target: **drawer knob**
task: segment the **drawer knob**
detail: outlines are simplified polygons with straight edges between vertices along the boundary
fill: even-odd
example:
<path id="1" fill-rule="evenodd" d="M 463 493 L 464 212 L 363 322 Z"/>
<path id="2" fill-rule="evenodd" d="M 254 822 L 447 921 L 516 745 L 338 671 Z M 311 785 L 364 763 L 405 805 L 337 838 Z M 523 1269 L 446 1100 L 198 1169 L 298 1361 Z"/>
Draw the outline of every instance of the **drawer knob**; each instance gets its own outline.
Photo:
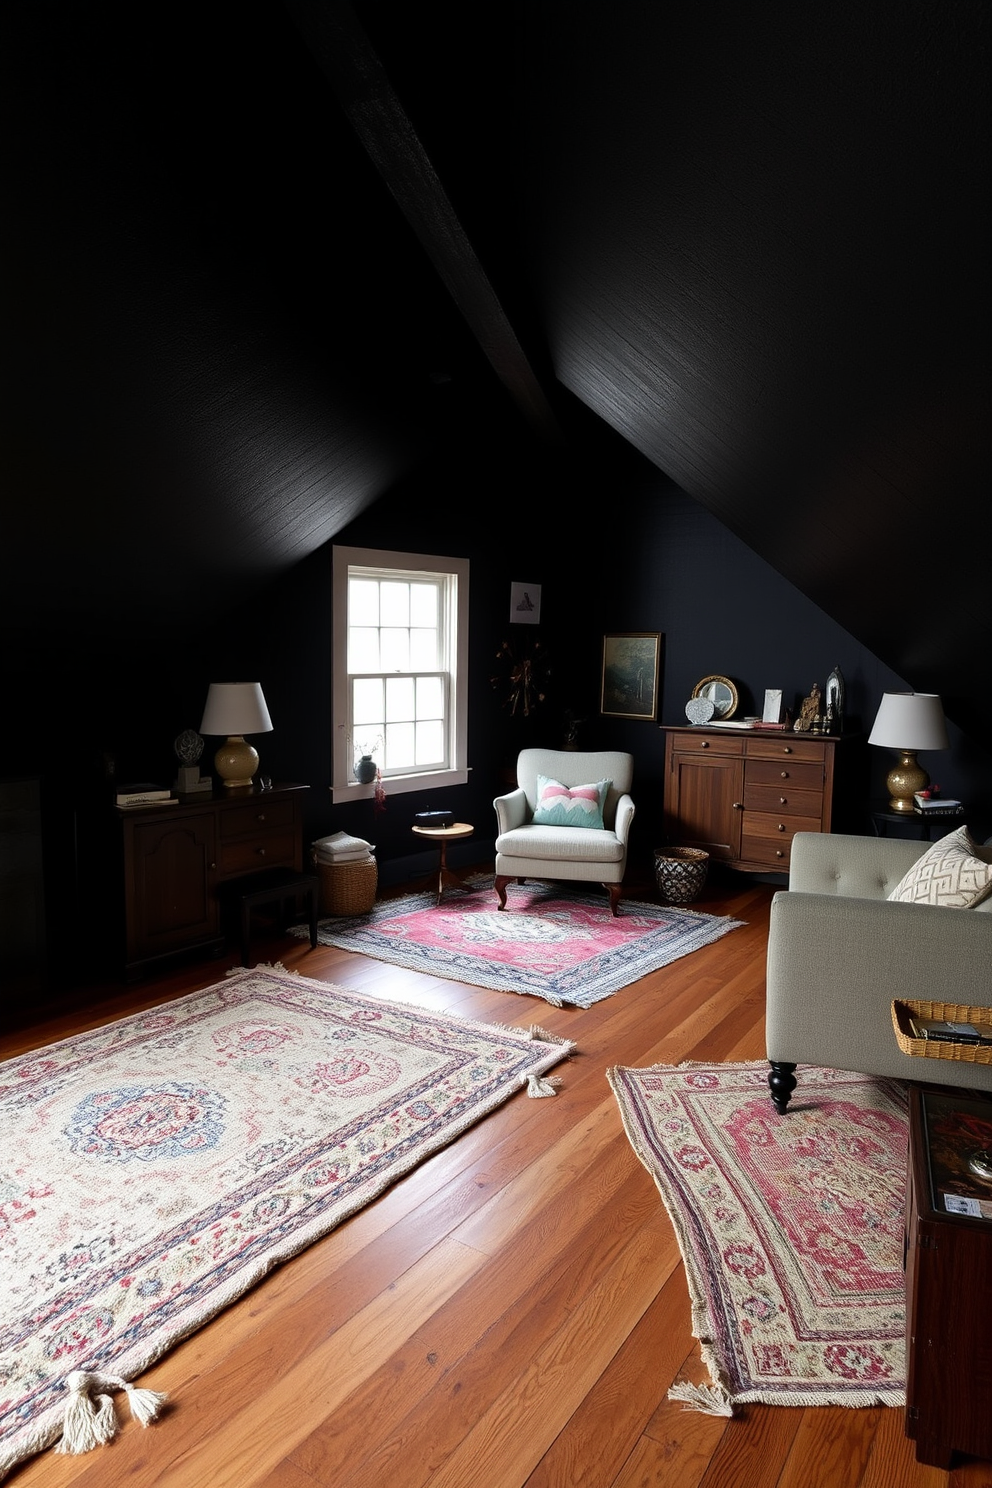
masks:
<path id="1" fill-rule="evenodd" d="M 792 751 L 791 746 L 784 746 L 783 751 L 786 754 L 791 754 Z"/>
<path id="2" fill-rule="evenodd" d="M 709 741 L 701 741 L 700 747 L 703 749 L 709 749 Z"/>
<path id="3" fill-rule="evenodd" d="M 216 871 L 217 866 L 216 862 L 210 862 L 209 867 L 210 871 Z"/>
<path id="4" fill-rule="evenodd" d="M 262 857 L 266 857 L 266 850 L 263 846 L 257 849 L 257 854 Z"/>
<path id="5" fill-rule="evenodd" d="M 786 829 L 785 824 L 779 823 L 776 829 L 780 832 L 784 832 Z"/>
<path id="6" fill-rule="evenodd" d="M 780 849 L 776 851 L 776 858 L 780 858 L 784 857 L 784 852 Z"/>
<path id="7" fill-rule="evenodd" d="M 785 797 L 780 797 L 780 804 L 787 804 L 787 798 Z"/>
<path id="8" fill-rule="evenodd" d="M 789 771 L 781 771 L 781 778 L 785 779 L 789 779 Z"/>
<path id="9" fill-rule="evenodd" d="M 744 802 L 734 802 L 732 809 L 737 810 L 744 810 Z"/>
<path id="10" fill-rule="evenodd" d="M 266 816 L 264 812 L 259 812 L 256 817 L 257 821 L 262 822 L 266 821 Z"/>

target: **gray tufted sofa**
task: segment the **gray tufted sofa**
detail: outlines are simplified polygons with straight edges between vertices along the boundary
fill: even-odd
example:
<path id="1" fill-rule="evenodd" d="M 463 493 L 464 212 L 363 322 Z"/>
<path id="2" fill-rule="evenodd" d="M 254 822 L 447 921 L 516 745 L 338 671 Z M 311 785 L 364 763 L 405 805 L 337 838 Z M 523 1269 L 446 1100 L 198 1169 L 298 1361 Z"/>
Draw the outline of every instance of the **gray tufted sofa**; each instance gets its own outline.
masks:
<path id="1" fill-rule="evenodd" d="M 895 998 L 992 1006 L 992 897 L 967 910 L 891 902 L 886 897 L 931 843 L 884 838 L 798 832 L 792 842 L 789 890 L 776 893 L 772 899 L 767 961 L 766 1038 L 770 1088 L 776 1109 L 783 1114 L 796 1085 L 795 1066 L 805 1064 L 908 1080 L 992 1091 L 992 1065 L 911 1056 L 901 1051 L 892 1026 L 891 1003 Z"/>

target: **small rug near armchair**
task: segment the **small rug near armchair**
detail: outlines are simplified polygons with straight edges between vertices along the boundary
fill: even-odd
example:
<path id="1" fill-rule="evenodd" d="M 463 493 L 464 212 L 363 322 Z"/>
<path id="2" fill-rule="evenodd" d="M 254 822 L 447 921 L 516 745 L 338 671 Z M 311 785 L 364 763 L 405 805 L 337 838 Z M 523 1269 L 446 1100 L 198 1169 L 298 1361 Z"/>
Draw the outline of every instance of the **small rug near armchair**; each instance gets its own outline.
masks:
<path id="1" fill-rule="evenodd" d="M 612 916 L 606 896 L 571 891 L 559 884 L 510 885 L 506 910 L 498 911 L 494 895 L 484 892 L 449 894 L 438 906 L 434 891 L 379 902 L 369 915 L 323 919 L 318 926 L 319 942 L 364 954 L 406 968 L 499 991 L 536 995 L 555 1006 L 589 1007 L 636 980 L 722 937 L 742 922 L 730 918 L 624 900 L 618 917 Z M 469 883 L 478 890 L 493 881 L 480 876 Z M 292 932 L 310 934 L 304 926 Z"/>
<path id="2" fill-rule="evenodd" d="M 692 1327 L 714 1382 L 711 1388 L 676 1384 L 670 1396 L 718 1414 L 731 1414 L 735 1403 L 756 1402 L 785 1405 L 904 1405 L 905 1396 L 905 1306 L 903 1248 L 908 1125 L 906 1092 L 900 1082 L 807 1067 L 786 1116 L 777 1115 L 769 1099 L 764 1063 L 613 1069 L 607 1072 L 630 1143 L 659 1188 L 679 1240 L 692 1303 Z"/>

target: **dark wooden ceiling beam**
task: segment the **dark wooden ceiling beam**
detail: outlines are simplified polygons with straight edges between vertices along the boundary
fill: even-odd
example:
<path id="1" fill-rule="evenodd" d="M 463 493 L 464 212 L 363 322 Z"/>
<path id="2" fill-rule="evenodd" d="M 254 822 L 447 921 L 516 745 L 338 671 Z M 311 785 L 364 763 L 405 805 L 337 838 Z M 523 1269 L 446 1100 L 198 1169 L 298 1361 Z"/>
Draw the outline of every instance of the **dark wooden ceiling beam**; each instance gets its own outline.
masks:
<path id="1" fill-rule="evenodd" d="M 287 8 L 321 69 L 332 85 L 339 103 L 496 374 L 532 427 L 555 445 L 563 444 L 562 434 L 547 397 L 447 195 L 442 184 L 365 31 L 347 0 L 287 0 Z"/>

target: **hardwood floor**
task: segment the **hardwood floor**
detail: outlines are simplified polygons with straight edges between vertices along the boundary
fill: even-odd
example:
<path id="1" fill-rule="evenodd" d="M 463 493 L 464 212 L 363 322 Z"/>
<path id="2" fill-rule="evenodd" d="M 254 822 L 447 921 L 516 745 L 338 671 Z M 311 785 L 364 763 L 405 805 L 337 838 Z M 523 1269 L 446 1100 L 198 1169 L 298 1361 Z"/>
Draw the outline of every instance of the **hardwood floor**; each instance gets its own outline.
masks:
<path id="1" fill-rule="evenodd" d="M 328 1236 L 291 1261 L 147 1371 L 139 1383 L 169 1392 L 167 1413 L 147 1431 L 128 1423 L 112 1445 L 77 1459 L 45 1452 L 15 1470 L 8 1482 L 26 1488 L 421 1488 L 784 1488 L 992 1488 L 992 1465 L 969 1461 L 950 1474 L 917 1464 L 898 1409 L 744 1407 L 732 1420 L 687 1411 L 665 1397 L 675 1378 L 707 1379 L 690 1327 L 688 1291 L 674 1233 L 653 1182 L 630 1149 L 604 1072 L 610 1065 L 763 1059 L 764 963 L 771 887 L 739 879 L 710 889 L 694 908 L 741 918 L 746 926 L 588 1010 L 566 1009 L 401 970 L 359 956 L 284 938 L 257 942 L 256 956 L 356 990 L 487 1021 L 540 1026 L 577 1040 L 578 1052 L 558 1069 L 564 1081 L 555 1100 L 512 1099 Z M 174 971 L 0 1040 L 3 1058 L 217 981 L 235 957 Z"/>

